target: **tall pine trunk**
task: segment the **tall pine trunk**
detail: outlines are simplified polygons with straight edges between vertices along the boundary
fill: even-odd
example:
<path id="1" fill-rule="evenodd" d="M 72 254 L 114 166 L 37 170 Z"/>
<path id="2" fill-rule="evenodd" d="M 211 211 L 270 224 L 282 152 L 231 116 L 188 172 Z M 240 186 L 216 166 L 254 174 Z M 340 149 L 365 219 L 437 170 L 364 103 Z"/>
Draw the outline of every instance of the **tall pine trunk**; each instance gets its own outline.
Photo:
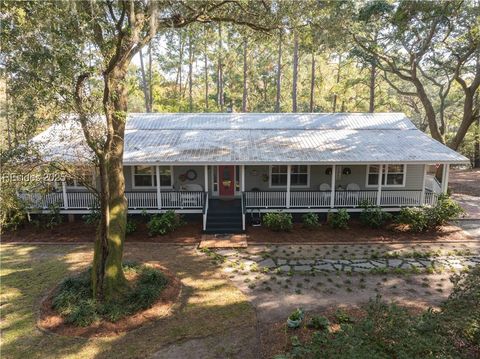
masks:
<path id="1" fill-rule="evenodd" d="M 205 25 L 204 26 L 204 72 L 205 92 L 205 112 L 208 112 L 209 106 L 208 101 L 209 103 L 209 91 L 208 60 L 208 52 L 207 35 L 207 31 Z"/>
<path id="2" fill-rule="evenodd" d="M 248 84 L 247 77 L 248 73 L 247 52 L 247 45 L 248 47 L 247 37 L 244 38 L 243 55 L 243 86 L 242 107 L 242 112 L 247 112 L 248 88 Z"/>
<path id="3" fill-rule="evenodd" d="M 144 95 L 145 109 L 147 113 L 151 112 L 149 91 L 147 86 L 147 82 L 145 69 L 142 50 L 140 49 L 139 51 L 140 63 L 142 90 Z"/>
<path id="4" fill-rule="evenodd" d="M 149 92 L 148 90 L 149 98 L 149 111 L 147 112 L 151 112 L 153 108 L 153 86 L 152 67 L 152 47 L 150 42 L 148 45 L 149 66 Z"/>
<path id="5" fill-rule="evenodd" d="M 188 74 L 189 90 L 189 111 L 193 113 L 193 96 L 192 92 L 193 84 L 193 53 L 192 34 L 190 29 L 189 34 L 188 40 L 189 54 L 189 70 Z"/>
<path id="6" fill-rule="evenodd" d="M 375 90 L 376 70 L 376 66 L 375 62 L 372 62 L 370 72 L 370 81 L 369 88 L 370 92 L 369 97 L 369 113 L 373 113 L 375 109 Z"/>
<path id="7" fill-rule="evenodd" d="M 336 84 L 338 85 L 340 81 L 341 71 L 341 63 L 342 59 L 340 54 L 339 59 L 338 68 L 336 80 Z M 333 102 L 333 107 L 332 112 L 336 113 L 337 101 L 337 92 L 334 93 Z"/>
<path id="8" fill-rule="evenodd" d="M 223 49 L 222 36 L 222 28 L 221 24 L 219 24 L 218 33 L 218 56 L 217 79 L 217 104 L 220 109 L 222 113 L 224 109 L 224 101 L 223 78 L 223 60 L 222 53 Z"/>
<path id="9" fill-rule="evenodd" d="M 294 30 L 294 40 L 293 61 L 293 69 L 292 90 L 292 112 L 297 112 L 297 93 L 298 71 L 298 34 L 297 30 Z"/>
<path id="10" fill-rule="evenodd" d="M 314 108 L 314 100 L 315 80 L 315 55 L 313 50 L 312 49 L 311 58 L 311 73 L 310 92 L 310 102 L 309 111 L 312 112 L 313 112 Z"/>
<path id="11" fill-rule="evenodd" d="M 282 31 L 280 28 L 279 32 L 278 51 L 277 65 L 276 80 L 276 97 L 275 108 L 275 112 L 280 112 L 281 90 L 281 71 L 282 61 L 281 63 L 282 57 L 282 42 L 283 40 Z"/>

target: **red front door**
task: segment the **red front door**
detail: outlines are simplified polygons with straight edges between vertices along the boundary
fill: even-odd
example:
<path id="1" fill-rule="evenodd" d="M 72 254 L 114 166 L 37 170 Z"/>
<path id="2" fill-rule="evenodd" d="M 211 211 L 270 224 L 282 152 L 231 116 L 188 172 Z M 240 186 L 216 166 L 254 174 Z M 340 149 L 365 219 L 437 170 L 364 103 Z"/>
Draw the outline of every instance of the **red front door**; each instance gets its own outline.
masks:
<path id="1" fill-rule="evenodd" d="M 235 183 L 235 179 L 234 166 L 218 166 L 219 174 L 219 196 L 234 196 Z"/>

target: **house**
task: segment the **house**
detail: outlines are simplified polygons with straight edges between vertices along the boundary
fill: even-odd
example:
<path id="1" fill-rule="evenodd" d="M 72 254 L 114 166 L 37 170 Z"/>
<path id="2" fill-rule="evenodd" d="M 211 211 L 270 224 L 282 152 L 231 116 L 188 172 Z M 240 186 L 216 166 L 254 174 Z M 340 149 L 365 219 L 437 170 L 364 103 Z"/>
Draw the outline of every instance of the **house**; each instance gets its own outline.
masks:
<path id="1" fill-rule="evenodd" d="M 254 214 L 281 210 L 292 213 L 337 211 L 340 207 L 355 212 L 364 201 L 381 207 L 386 211 L 399 211 L 401 207 L 429 205 L 434 204 L 439 193 L 447 191 L 449 165 L 468 163 L 468 159 L 424 134 L 403 113 L 275 113 L 206 113 L 198 114 L 182 113 L 174 114 L 129 114 L 125 135 L 124 170 L 129 213 L 160 213 L 170 209 L 183 213 L 196 213 L 203 216 L 203 230 L 218 233 L 244 230 L 249 217 Z M 85 156 L 91 156 L 85 147 L 79 126 L 75 121 L 69 120 L 51 127 L 33 140 L 41 145 L 45 158 L 76 161 Z M 41 209 L 52 203 L 60 203 L 62 213 L 85 213 L 96 204 L 95 196 L 74 180 L 65 180 L 58 191 L 43 195 L 33 193 L 21 194 Z M 440 181 L 433 175 L 440 165 L 443 169 Z M 88 176 L 95 184 L 95 175 L 91 171 Z"/>

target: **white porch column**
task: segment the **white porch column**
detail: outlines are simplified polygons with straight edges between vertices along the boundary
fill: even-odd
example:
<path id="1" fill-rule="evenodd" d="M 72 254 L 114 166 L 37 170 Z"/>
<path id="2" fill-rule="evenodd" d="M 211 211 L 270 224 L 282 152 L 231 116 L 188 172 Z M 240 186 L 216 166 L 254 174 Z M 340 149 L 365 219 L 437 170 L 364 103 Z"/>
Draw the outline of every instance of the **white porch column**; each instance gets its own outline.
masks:
<path id="1" fill-rule="evenodd" d="M 425 190 L 426 184 L 427 170 L 427 166 L 425 163 L 424 168 L 423 175 L 422 190 L 421 194 L 420 201 L 419 205 L 421 206 L 425 204 Z"/>
<path id="2" fill-rule="evenodd" d="M 68 209 L 68 200 L 67 195 L 66 182 L 64 181 L 62 181 L 62 185 L 63 199 L 63 203 L 64 209 Z"/>
<path id="3" fill-rule="evenodd" d="M 286 200 L 286 208 L 290 208 L 290 195 L 291 177 L 291 165 L 287 165 L 287 183 Z"/>
<path id="4" fill-rule="evenodd" d="M 331 180 L 331 194 L 330 203 L 330 207 L 333 208 L 335 207 L 335 190 L 336 182 L 335 184 L 336 178 L 336 165 L 333 165 L 332 167 Z"/>
<path id="5" fill-rule="evenodd" d="M 445 194 L 447 193 L 448 187 L 449 168 L 449 164 L 445 164 L 443 165 L 442 180 L 442 193 Z"/>
<path id="6" fill-rule="evenodd" d="M 383 164 L 380 164 L 379 167 L 378 187 L 377 197 L 377 201 L 376 205 L 379 206 L 381 205 L 381 194 L 382 190 L 383 172 Z"/>
<path id="7" fill-rule="evenodd" d="M 159 166 L 155 166 L 156 173 L 157 191 L 157 208 L 160 209 L 162 208 L 161 203 L 161 192 L 160 177 L 160 173 Z M 172 170 L 173 172 L 173 168 L 172 166 Z"/>
<path id="8" fill-rule="evenodd" d="M 240 167 L 241 177 L 241 185 L 240 183 L 241 188 L 242 202 L 245 190 L 245 165 L 241 165 Z M 245 223 L 246 223 L 245 218 L 245 214 L 242 207 L 242 228 L 244 231 L 246 226 Z M 243 205 L 245 205 L 244 203 Z"/>
<path id="9" fill-rule="evenodd" d="M 208 192 L 209 191 L 208 186 L 208 167 L 206 164 L 204 167 L 204 184 L 205 182 L 204 189 L 205 187 L 205 192 Z"/>

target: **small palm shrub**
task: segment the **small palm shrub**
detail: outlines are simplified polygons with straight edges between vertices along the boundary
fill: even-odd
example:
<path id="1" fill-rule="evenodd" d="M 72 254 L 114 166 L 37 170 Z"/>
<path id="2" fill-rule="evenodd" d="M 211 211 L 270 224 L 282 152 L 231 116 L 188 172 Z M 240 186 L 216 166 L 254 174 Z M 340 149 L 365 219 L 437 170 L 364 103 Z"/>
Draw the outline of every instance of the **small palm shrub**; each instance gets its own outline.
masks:
<path id="1" fill-rule="evenodd" d="M 319 227 L 320 225 L 318 215 L 310 212 L 311 213 L 307 213 L 302 216 L 302 222 L 304 227 L 308 229 L 315 229 Z"/>
<path id="2" fill-rule="evenodd" d="M 350 219 L 350 215 L 348 213 L 346 209 L 341 209 L 337 211 L 339 212 L 330 212 L 328 213 L 327 222 L 332 228 L 339 229 L 347 229 L 348 227 L 348 223 Z"/>
<path id="3" fill-rule="evenodd" d="M 180 216 L 176 214 L 172 209 L 162 214 L 153 215 L 150 220 L 147 224 L 148 231 L 150 236 L 157 235 L 165 235 L 172 232 L 183 224 L 183 222 Z"/>
<path id="4" fill-rule="evenodd" d="M 137 225 L 136 221 L 127 218 L 126 229 L 126 235 L 129 235 L 134 233 L 137 229 Z"/>
<path id="5" fill-rule="evenodd" d="M 288 232 L 293 228 L 293 222 L 292 215 L 288 213 L 280 212 L 271 212 L 273 213 L 268 213 L 264 215 L 263 221 L 266 227 L 272 230 L 277 232 L 281 231 Z"/>
<path id="6" fill-rule="evenodd" d="M 99 224 L 101 218 L 101 214 L 99 209 L 97 208 L 91 208 L 89 213 L 85 215 L 82 216 L 83 221 L 88 224 L 91 225 L 95 225 L 95 226 Z"/>
<path id="7" fill-rule="evenodd" d="M 390 213 L 382 211 L 383 210 L 379 207 L 374 206 L 368 203 L 362 204 L 363 210 L 360 214 L 360 220 L 363 225 L 373 228 L 378 228 L 382 226 L 389 220 L 393 217 Z"/>

